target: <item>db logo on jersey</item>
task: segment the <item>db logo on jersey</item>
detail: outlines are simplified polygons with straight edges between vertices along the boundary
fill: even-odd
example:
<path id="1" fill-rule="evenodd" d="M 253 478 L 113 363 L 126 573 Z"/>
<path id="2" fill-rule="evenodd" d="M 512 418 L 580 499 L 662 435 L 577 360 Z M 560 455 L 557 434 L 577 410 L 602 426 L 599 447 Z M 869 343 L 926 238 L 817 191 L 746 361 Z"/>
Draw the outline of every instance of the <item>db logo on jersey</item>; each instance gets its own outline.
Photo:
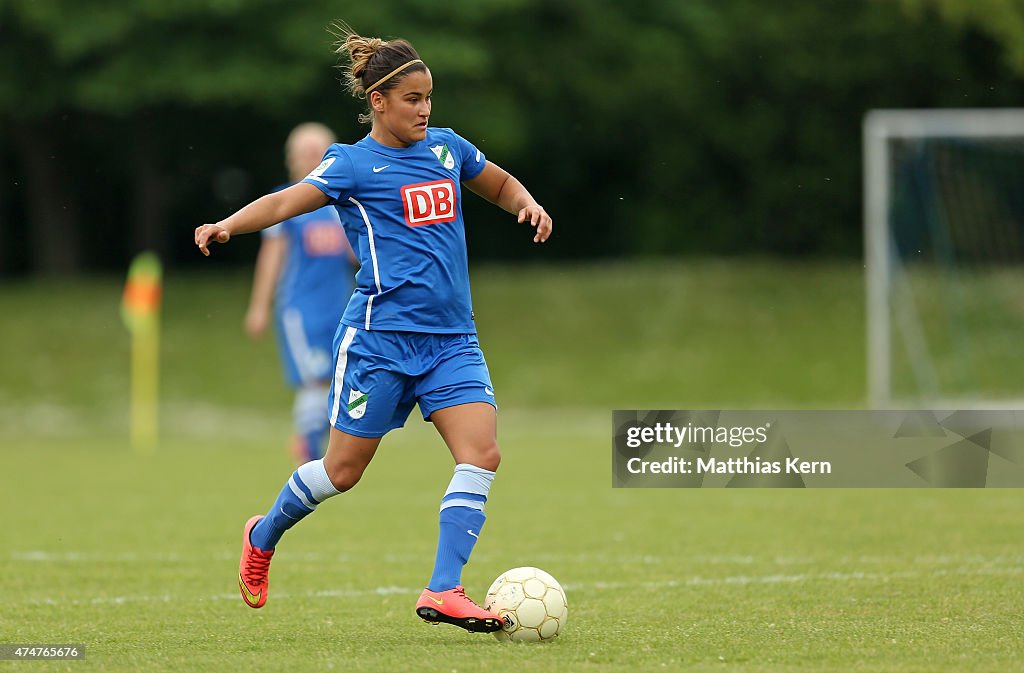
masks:
<path id="1" fill-rule="evenodd" d="M 406 222 L 411 226 L 419 226 L 454 221 L 456 217 L 456 197 L 455 184 L 451 179 L 408 185 L 401 188 Z"/>

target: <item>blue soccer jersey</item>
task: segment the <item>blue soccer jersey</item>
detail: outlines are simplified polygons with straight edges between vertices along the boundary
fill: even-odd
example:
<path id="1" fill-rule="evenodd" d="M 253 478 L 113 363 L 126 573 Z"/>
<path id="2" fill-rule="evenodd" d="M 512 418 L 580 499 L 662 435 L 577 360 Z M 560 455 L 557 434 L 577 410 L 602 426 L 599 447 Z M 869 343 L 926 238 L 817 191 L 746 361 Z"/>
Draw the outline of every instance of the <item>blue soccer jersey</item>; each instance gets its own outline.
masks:
<path id="1" fill-rule="evenodd" d="M 362 265 L 356 277 L 356 288 L 341 319 L 344 324 L 362 329 L 447 334 L 474 333 L 464 224 L 461 207 L 461 182 L 477 177 L 487 163 L 482 152 L 450 129 L 428 128 L 426 138 L 406 148 L 385 147 L 368 136 L 351 145 L 335 144 L 326 152 L 323 162 L 303 180 L 324 192 L 339 212 L 350 243 Z"/>
<path id="2" fill-rule="evenodd" d="M 288 241 L 287 258 L 278 285 L 275 305 L 285 376 L 292 385 L 327 380 L 330 374 L 333 338 L 354 285 L 353 268 L 349 255 L 350 248 L 334 207 L 327 206 L 287 220 L 264 231 L 263 235 L 268 238 L 284 237 Z"/>

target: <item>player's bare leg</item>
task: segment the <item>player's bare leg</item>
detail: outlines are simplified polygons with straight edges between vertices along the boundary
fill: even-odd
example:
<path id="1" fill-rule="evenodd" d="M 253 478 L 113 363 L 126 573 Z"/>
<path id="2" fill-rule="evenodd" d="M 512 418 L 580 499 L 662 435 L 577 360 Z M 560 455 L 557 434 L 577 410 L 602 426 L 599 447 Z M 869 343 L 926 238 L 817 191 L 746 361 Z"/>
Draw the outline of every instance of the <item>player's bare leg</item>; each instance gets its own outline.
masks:
<path id="1" fill-rule="evenodd" d="M 449 448 L 456 463 L 455 473 L 442 501 L 440 517 L 440 530 L 435 568 L 428 587 L 421 595 L 416 607 L 416 614 L 429 623 L 449 623 L 471 631 L 492 632 L 502 629 L 502 621 L 497 615 L 483 609 L 466 596 L 460 582 L 462 568 L 467 562 L 485 519 L 483 509 L 494 473 L 500 462 L 500 453 L 496 438 L 496 414 L 493 405 L 481 402 L 474 402 L 433 411 L 431 418 Z"/>
<path id="2" fill-rule="evenodd" d="M 375 454 L 382 438 L 365 438 L 349 434 L 332 427 L 330 433 L 328 447 L 323 460 L 325 470 L 335 488 L 340 492 L 344 492 L 352 488 L 360 479 Z"/>
<path id="3" fill-rule="evenodd" d="M 449 407 L 435 411 L 431 415 L 431 420 L 444 440 L 457 464 L 469 464 L 492 472 L 496 471 L 500 463 L 500 452 L 497 440 L 497 426 L 496 409 L 491 405 L 481 401 Z"/>
<path id="4" fill-rule="evenodd" d="M 243 548 L 239 570 L 239 587 L 243 598 L 250 607 L 259 608 L 265 604 L 269 589 L 269 566 L 277 544 L 284 532 L 314 511 L 323 500 L 351 489 L 360 479 L 380 443 L 380 438 L 365 438 L 353 436 L 332 428 L 327 452 L 324 458 L 307 462 L 296 469 L 265 516 L 254 516 L 246 522 L 243 533 Z"/>

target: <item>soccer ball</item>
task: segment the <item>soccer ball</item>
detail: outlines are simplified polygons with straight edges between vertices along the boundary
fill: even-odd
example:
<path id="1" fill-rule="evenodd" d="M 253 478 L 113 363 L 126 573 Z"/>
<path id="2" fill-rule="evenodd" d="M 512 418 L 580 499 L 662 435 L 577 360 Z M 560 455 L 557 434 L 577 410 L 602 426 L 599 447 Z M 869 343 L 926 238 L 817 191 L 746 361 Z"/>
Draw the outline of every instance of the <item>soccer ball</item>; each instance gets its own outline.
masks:
<path id="1" fill-rule="evenodd" d="M 495 637 L 502 641 L 533 642 L 553 639 L 564 629 L 568 613 L 566 596 L 560 584 L 548 573 L 535 567 L 521 567 L 509 570 L 498 577 L 491 585 L 486 595 L 484 607 L 500 616 L 504 622 L 502 630 L 495 632 Z"/>

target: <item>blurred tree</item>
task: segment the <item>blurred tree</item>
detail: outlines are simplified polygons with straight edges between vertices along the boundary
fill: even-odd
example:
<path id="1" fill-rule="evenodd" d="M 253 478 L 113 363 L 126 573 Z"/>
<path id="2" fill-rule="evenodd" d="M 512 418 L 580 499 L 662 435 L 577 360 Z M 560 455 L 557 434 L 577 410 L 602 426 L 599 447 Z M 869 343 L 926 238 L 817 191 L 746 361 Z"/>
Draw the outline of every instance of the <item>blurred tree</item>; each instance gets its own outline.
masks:
<path id="1" fill-rule="evenodd" d="M 119 228 L 137 248 L 165 249 L 166 207 L 174 189 L 167 167 L 176 150 L 166 145 L 168 106 L 199 108 L 204 106 L 255 107 L 264 111 L 281 110 L 298 93 L 309 87 L 329 58 L 322 24 L 317 35 L 309 31 L 311 4 L 263 0 L 182 1 L 140 0 L 129 4 L 108 0 L 83 3 L 63 0 L 6 3 L 0 10 L 0 21 L 7 46 L 0 61 L 0 114 L 14 122 L 19 155 L 26 170 L 32 248 L 37 271 L 75 270 L 81 259 L 75 180 L 65 173 L 70 162 L 53 160 L 69 154 L 68 137 L 57 121 L 96 115 L 121 120 L 106 149 L 120 157 L 127 167 L 131 205 L 126 212 L 127 227 Z M 121 189 L 120 185 L 90 182 L 93 189 Z"/>
<path id="2" fill-rule="evenodd" d="M 367 130 L 354 121 L 362 106 L 339 88 L 327 25 L 340 17 L 364 34 L 408 37 L 432 67 L 436 89 L 432 124 L 453 127 L 522 179 L 557 218 L 558 230 L 544 256 L 759 252 L 786 254 L 860 254 L 860 124 L 871 107 L 998 106 L 1018 104 L 1024 93 L 1024 74 L 1009 67 L 1024 41 L 1012 42 L 1019 13 L 993 0 L 914 0 L 823 3 L 695 0 L 634 0 L 629 3 L 533 0 L 380 0 L 339 8 L 327 0 L 294 3 L 283 0 L 91 0 L 0 0 L 0 120 L 10 141 L 0 143 L 10 180 L 0 184 L 0 247 L 31 251 L 32 259 L 16 269 L 45 272 L 120 265 L 138 248 L 156 248 L 179 262 L 197 260 L 188 235 L 196 224 L 220 217 L 283 179 L 279 145 L 294 123 L 313 118 L 332 124 L 343 139 L 354 140 Z M 472 256 L 520 258 L 539 254 L 521 231 L 492 209 L 471 198 L 465 202 Z M 245 240 L 217 254 L 246 260 L 252 251 Z"/>
<path id="3" fill-rule="evenodd" d="M 919 17 L 931 10 L 937 10 L 943 18 L 958 27 L 974 27 L 985 33 L 1002 46 L 1005 60 L 1008 66 L 1019 74 L 1024 74 L 1024 3 L 1019 0 L 902 0 L 910 10 L 912 15 Z"/>
<path id="4" fill-rule="evenodd" d="M 188 130 L 194 143 L 218 142 L 203 125 L 204 110 L 232 109 L 241 125 L 271 119 L 296 120 L 296 101 L 323 98 L 333 76 L 328 24 L 336 8 L 330 1 L 295 3 L 279 0 L 187 0 L 171 3 L 161 0 L 75 2 L 71 0 L 35 0 L 0 3 L 0 34 L 6 47 L 0 55 L 0 118 L 14 130 L 16 147 L 27 183 L 30 246 L 35 256 L 32 266 L 42 273 L 76 270 L 82 261 L 78 212 L 82 197 L 68 163 L 57 159 L 79 149 L 70 138 L 98 117 L 117 120 L 116 129 L 106 135 L 107 151 L 118 156 L 128 168 L 119 178 L 130 180 L 131 205 L 121 215 L 128 224 L 114 231 L 130 237 L 134 248 L 166 249 L 168 206 L 177 193 L 175 164 L 184 149 L 169 142 L 180 138 L 185 119 L 198 125 Z M 484 53 L 481 38 L 464 39 L 458 29 L 423 41 L 435 45 L 438 56 L 431 65 L 439 72 L 478 72 Z M 390 7 L 353 7 L 346 17 L 353 25 L 413 26 L 418 15 L 396 2 Z M 464 1 L 443 4 L 440 19 L 480 20 L 482 4 Z M 254 142 L 269 142 L 276 154 L 280 135 L 260 134 Z M 91 189 L 122 189 L 119 185 L 88 180 Z M 322 117 L 322 103 L 304 114 Z M 70 131 L 59 122 L 70 120 Z"/>
<path id="5" fill-rule="evenodd" d="M 522 74 L 530 109 L 529 130 L 540 147 L 561 149 L 573 159 L 548 176 L 547 187 L 565 197 L 558 212 L 573 212 L 572 220 L 561 220 L 560 236 L 570 228 L 574 245 L 585 253 L 760 252 L 787 254 L 859 254 L 862 237 L 860 215 L 860 127 L 864 112 L 873 107 L 985 106 L 1013 104 L 1022 92 L 1021 79 L 995 66 L 998 47 L 982 40 L 969 40 L 928 13 L 911 22 L 898 4 L 883 2 L 839 2 L 827 3 L 735 1 L 596 3 L 574 0 L 549 4 L 528 19 L 541 30 L 528 42 L 512 42 L 503 79 L 513 77 L 516 64 L 530 61 L 548 65 Z"/>
<path id="6" fill-rule="evenodd" d="M 32 267 L 48 272 L 76 270 L 80 262 L 78 239 L 80 229 L 74 179 L 69 166 L 60 160 L 58 148 L 67 137 L 67 105 L 62 101 L 61 80 L 54 76 L 56 64 L 46 42 L 35 35 L 11 28 L 12 3 L 0 4 L 0 62 L 0 116 L 10 151 L 19 155 L 21 170 L 14 173 L 15 191 L 23 193 L 33 220 L 27 232 L 30 239 L 28 247 L 33 253 Z"/>

